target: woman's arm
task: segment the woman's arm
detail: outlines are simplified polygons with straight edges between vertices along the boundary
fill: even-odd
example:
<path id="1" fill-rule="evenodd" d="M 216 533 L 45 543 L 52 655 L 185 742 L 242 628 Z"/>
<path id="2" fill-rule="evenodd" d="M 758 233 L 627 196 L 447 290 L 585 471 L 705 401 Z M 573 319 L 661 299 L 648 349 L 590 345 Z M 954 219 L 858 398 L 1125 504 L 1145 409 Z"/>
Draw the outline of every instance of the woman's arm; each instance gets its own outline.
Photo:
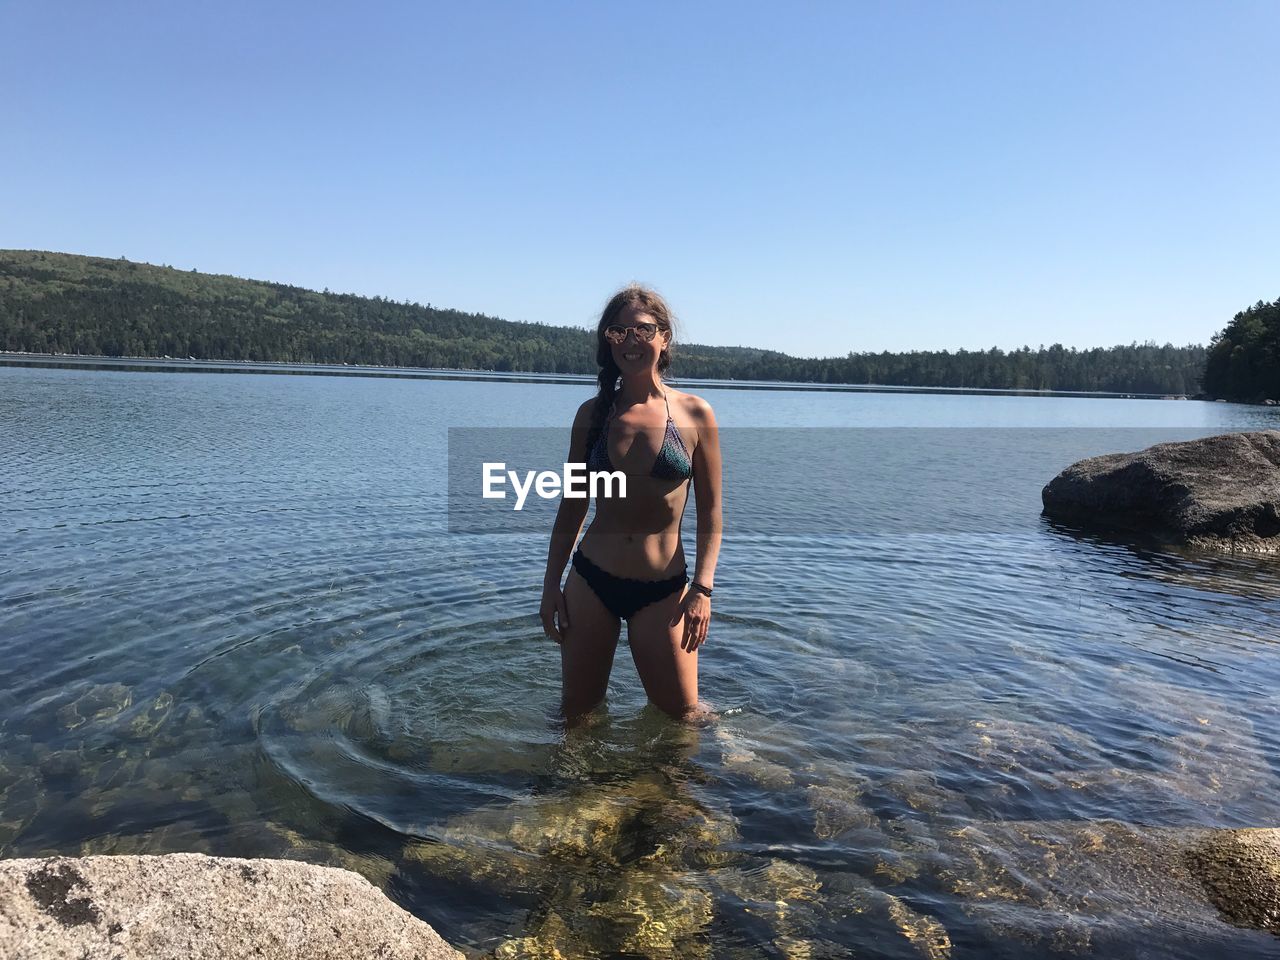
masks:
<path id="1" fill-rule="evenodd" d="M 722 533 L 722 519 L 721 498 L 722 491 L 721 456 L 716 419 L 710 405 L 699 398 L 694 398 L 697 402 L 698 441 L 693 464 L 693 479 L 696 502 L 696 565 L 693 580 L 709 589 L 714 586 L 714 575 L 720 549 Z"/>
<path id="2" fill-rule="evenodd" d="M 561 497 L 549 543 L 540 614 L 545 634 L 557 642 L 563 641 L 563 632 L 569 625 L 561 585 L 563 573 L 589 508 L 589 499 Z M 595 401 L 591 400 L 583 404 L 577 412 L 572 429 L 568 455 L 565 462 L 582 463 L 586 461 L 586 434 L 590 424 L 591 409 Z"/>
<path id="3" fill-rule="evenodd" d="M 694 452 L 693 469 L 693 483 L 696 501 L 696 560 L 693 583 L 708 589 L 712 588 L 722 538 L 721 483 L 721 454 L 716 420 L 710 404 L 699 398 L 693 397 L 694 421 L 698 430 L 698 442 Z M 682 606 L 685 623 L 685 634 L 682 647 L 692 653 L 705 641 L 710 621 L 710 598 L 691 587 Z"/>

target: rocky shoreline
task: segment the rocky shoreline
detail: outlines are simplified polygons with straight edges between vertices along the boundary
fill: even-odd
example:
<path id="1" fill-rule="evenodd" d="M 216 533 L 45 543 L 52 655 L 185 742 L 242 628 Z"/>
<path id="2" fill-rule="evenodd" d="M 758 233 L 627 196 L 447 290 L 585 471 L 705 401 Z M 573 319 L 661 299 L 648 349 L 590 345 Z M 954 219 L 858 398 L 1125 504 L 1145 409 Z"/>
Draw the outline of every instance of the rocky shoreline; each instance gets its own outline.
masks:
<path id="1" fill-rule="evenodd" d="M 249 960 L 349 960 L 371 956 L 388 960 L 456 960 L 463 957 L 428 925 L 397 906 L 364 878 L 348 870 L 283 860 L 220 858 L 187 852 L 157 856 L 104 856 L 0 860 L 0 955 L 9 960 Z M 1105 821 L 1094 823 L 1043 822 L 977 823 L 964 829 L 980 882 L 974 907 L 993 906 L 1014 894 L 983 886 L 1001 876 L 985 858 L 1006 854 L 1010 844 L 1029 852 L 1022 881 L 1036 884 L 1036 861 L 1047 855 L 1045 883 L 1060 870 L 1087 873 L 1095 897 L 1147 911 L 1168 900 L 1198 901 L 1228 924 L 1280 936 L 1280 829 L 1152 829 Z M 881 892 L 903 935 L 927 958 L 949 958 L 952 947 L 944 929 Z M 507 941 L 494 957 L 560 956 L 552 945 L 564 938 Z M 786 913 L 790 896 L 804 898 L 807 887 L 789 875 L 771 886 L 766 899 L 781 895 L 775 909 Z M 645 955 L 674 956 L 663 938 L 638 937 L 633 946 Z M 858 912 L 875 907 L 871 891 L 848 891 Z"/>
<path id="2" fill-rule="evenodd" d="M 0 860 L 0 955 L 9 960 L 234 960 L 352 960 L 369 957 L 384 960 L 460 960 L 464 956 L 442 940 L 431 927 L 394 904 L 366 879 L 351 871 L 292 861 L 209 857 L 202 854 L 178 853 L 159 856 L 109 856 Z"/>

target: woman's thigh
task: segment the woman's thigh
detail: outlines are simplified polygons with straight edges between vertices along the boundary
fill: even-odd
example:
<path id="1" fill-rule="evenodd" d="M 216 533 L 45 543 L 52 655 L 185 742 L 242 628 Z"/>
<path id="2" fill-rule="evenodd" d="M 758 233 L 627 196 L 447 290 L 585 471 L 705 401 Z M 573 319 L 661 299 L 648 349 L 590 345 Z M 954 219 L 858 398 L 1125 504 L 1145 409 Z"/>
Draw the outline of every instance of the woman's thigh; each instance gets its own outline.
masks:
<path id="1" fill-rule="evenodd" d="M 670 716 L 682 719 L 691 715 L 698 708 L 698 653 L 685 651 L 681 646 L 684 628 L 683 617 L 672 626 L 671 620 L 679 613 L 683 590 L 677 590 L 667 597 L 640 610 L 628 622 L 628 639 L 633 659 L 649 700 Z"/>
<path id="2" fill-rule="evenodd" d="M 593 709 L 604 699 L 620 631 L 620 622 L 602 603 L 575 569 L 571 569 L 564 590 L 569 625 L 560 644 L 562 667 L 562 711 L 567 719 L 579 716 Z"/>

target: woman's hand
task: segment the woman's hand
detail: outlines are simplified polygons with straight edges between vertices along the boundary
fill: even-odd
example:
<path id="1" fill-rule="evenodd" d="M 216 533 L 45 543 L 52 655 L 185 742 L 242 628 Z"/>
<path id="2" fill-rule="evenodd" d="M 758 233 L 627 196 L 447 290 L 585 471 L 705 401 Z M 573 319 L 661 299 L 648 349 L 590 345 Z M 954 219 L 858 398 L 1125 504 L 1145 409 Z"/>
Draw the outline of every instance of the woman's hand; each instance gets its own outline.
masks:
<path id="1" fill-rule="evenodd" d="M 539 613 L 545 635 L 559 644 L 563 641 L 564 633 L 569 627 L 567 608 L 563 593 L 558 583 L 545 583 Z"/>
<path id="2" fill-rule="evenodd" d="M 711 605 L 710 598 L 698 591 L 689 588 L 684 596 L 670 625 L 675 627 L 683 617 L 684 633 L 680 647 L 690 653 L 695 651 L 706 641 L 711 615 Z"/>

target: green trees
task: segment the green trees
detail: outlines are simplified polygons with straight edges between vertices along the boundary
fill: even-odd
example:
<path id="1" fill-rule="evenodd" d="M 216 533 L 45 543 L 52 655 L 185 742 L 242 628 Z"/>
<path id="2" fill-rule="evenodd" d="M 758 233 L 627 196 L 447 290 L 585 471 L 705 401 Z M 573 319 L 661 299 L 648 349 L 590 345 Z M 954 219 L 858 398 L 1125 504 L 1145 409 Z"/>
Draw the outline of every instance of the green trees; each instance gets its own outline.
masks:
<path id="1" fill-rule="evenodd" d="M 1212 338 L 1203 376 L 1203 389 L 1209 395 L 1226 399 L 1245 401 L 1280 399 L 1280 298 L 1270 303 L 1262 301 L 1236 314 L 1228 326 Z"/>
<path id="2" fill-rule="evenodd" d="M 592 331 L 512 321 L 426 305 L 332 293 L 115 260 L 25 251 L 0 251 L 0 350 L 243 360 L 586 374 L 596 373 Z M 679 343 L 673 368 L 678 377 L 902 386 L 1185 394 L 1196 392 L 1205 363 L 1205 347 L 1148 343 L 1080 351 L 1057 344 L 1035 349 L 968 351 L 854 352 L 832 358 L 801 358 L 770 350 Z M 1274 358 L 1275 322 L 1270 325 Z"/>

